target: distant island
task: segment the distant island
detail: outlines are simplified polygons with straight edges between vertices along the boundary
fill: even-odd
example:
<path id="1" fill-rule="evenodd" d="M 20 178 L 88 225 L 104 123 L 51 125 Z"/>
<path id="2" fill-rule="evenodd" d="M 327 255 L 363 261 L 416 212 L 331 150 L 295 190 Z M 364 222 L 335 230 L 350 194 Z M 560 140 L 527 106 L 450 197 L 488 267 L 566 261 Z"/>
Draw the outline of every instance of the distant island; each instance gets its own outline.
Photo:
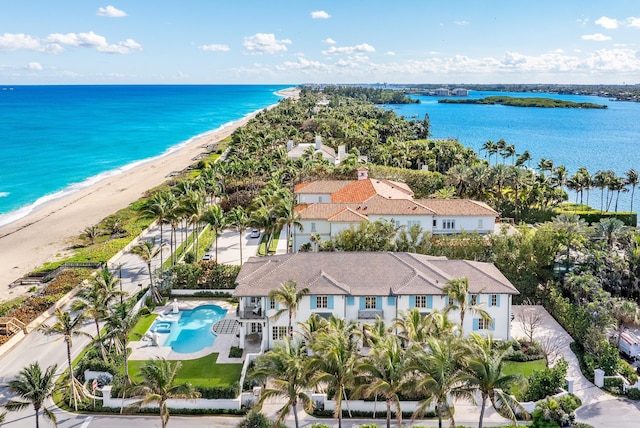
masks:
<path id="1" fill-rule="evenodd" d="M 463 104 L 469 104 L 492 105 L 498 104 L 507 106 L 524 107 L 553 108 L 571 108 L 594 109 L 607 109 L 608 105 L 584 102 L 576 102 L 537 97 L 520 97 L 498 96 L 490 96 L 479 99 L 470 99 L 450 98 L 437 100 L 440 103 Z"/>

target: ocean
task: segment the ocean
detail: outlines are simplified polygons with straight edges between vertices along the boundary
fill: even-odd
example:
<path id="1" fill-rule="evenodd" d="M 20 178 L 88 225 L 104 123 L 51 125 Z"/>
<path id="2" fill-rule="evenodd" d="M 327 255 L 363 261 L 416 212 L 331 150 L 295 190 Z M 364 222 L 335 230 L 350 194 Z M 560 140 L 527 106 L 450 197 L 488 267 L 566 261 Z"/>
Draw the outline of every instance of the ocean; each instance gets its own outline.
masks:
<path id="1" fill-rule="evenodd" d="M 112 86 L 16 86 L 0 86 L 0 227 L 26 215 L 44 203 L 90 185 L 103 178 L 119 173 L 156 157 L 166 154 L 205 133 L 222 128 L 256 111 L 274 104 L 281 98 L 275 92 L 295 85 L 134 85 Z"/>
<path id="2" fill-rule="evenodd" d="M 544 93 L 515 93 L 470 91 L 470 98 L 481 98 L 493 95 L 505 95 L 515 97 L 546 97 L 577 102 L 588 102 L 607 105 L 608 109 L 529 108 L 494 105 L 443 104 L 436 102 L 442 97 L 426 96 L 411 96 L 420 100 L 420 104 L 384 106 L 409 119 L 423 119 L 425 114 L 429 114 L 432 138 L 455 138 L 465 146 L 473 148 L 482 158 L 487 155 L 479 150 L 487 140 L 497 141 L 502 138 L 509 144 L 513 144 L 518 154 L 528 150 L 532 156 L 531 167 L 535 168 L 541 158 L 553 159 L 555 165 L 564 165 L 572 176 L 582 165 L 593 175 L 598 170 L 614 170 L 618 176 L 623 176 L 626 171 L 633 168 L 640 173 L 640 103 L 613 101 L 603 97 L 593 96 L 564 95 Z M 631 200 L 629 192 L 620 195 L 619 210 L 629 210 Z M 596 188 L 591 193 L 590 204 L 595 208 L 599 208 L 599 192 Z M 634 199 L 634 211 L 640 208 L 640 192 L 636 191 Z M 570 201 L 575 202 L 575 194 L 570 194 Z M 495 154 L 491 160 L 495 164 Z"/>

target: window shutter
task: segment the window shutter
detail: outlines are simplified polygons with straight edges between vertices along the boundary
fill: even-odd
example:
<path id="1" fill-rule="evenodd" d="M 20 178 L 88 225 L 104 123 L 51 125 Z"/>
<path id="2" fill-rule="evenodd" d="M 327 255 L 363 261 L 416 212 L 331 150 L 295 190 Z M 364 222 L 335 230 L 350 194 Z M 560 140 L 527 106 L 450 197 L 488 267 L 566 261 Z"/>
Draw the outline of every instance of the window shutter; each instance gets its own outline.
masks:
<path id="1" fill-rule="evenodd" d="M 360 297 L 360 304 L 359 309 L 361 310 L 365 310 L 366 306 L 366 298 L 364 297 Z"/>
<path id="2" fill-rule="evenodd" d="M 378 310 L 382 309 L 382 297 L 376 297 L 376 309 Z"/>
<path id="3" fill-rule="evenodd" d="M 495 321 L 493 318 L 489 324 L 489 329 L 490 331 L 494 331 L 495 329 Z"/>
<path id="4" fill-rule="evenodd" d="M 412 295 L 410 296 L 409 297 L 409 307 L 411 308 L 415 308 L 416 306 L 416 296 Z"/>
<path id="5" fill-rule="evenodd" d="M 470 294 L 468 296 L 468 304 L 471 305 L 473 300 L 473 296 L 474 295 Z"/>
<path id="6" fill-rule="evenodd" d="M 497 299 L 496 300 L 496 306 L 499 307 L 500 307 L 500 297 L 501 297 L 500 295 L 496 295 Z"/>
<path id="7" fill-rule="evenodd" d="M 433 306 L 433 296 L 429 295 L 428 297 L 427 295 L 427 308 L 431 309 Z"/>
<path id="8" fill-rule="evenodd" d="M 310 308 L 312 309 L 316 309 L 317 307 L 317 300 L 315 295 L 310 295 Z"/>
<path id="9" fill-rule="evenodd" d="M 334 307 L 334 296 L 330 295 L 328 297 L 328 309 L 333 309 Z"/>
<path id="10" fill-rule="evenodd" d="M 347 306 L 353 306 L 355 302 L 354 301 L 354 297 L 352 296 L 347 296 Z"/>
<path id="11" fill-rule="evenodd" d="M 267 297 L 265 300 L 265 310 L 269 310 L 270 308 L 270 298 Z"/>
<path id="12" fill-rule="evenodd" d="M 390 306 L 395 306 L 395 297 L 393 296 L 388 296 L 388 300 L 387 305 Z"/>
<path id="13" fill-rule="evenodd" d="M 473 331 L 478 331 L 479 329 L 479 320 L 478 318 L 474 318 L 473 321 Z"/>
<path id="14" fill-rule="evenodd" d="M 445 297 L 445 305 L 449 305 L 449 297 L 447 294 Z"/>

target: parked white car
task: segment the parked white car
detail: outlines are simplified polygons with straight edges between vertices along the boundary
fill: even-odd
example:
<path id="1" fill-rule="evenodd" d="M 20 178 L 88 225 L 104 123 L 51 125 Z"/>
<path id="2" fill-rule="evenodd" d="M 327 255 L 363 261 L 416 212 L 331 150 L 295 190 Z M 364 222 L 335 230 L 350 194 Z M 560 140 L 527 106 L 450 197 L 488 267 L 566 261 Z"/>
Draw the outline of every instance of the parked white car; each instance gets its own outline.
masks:
<path id="1" fill-rule="evenodd" d="M 250 233 L 250 238 L 259 238 L 260 236 L 260 231 L 257 229 L 252 229 Z"/>

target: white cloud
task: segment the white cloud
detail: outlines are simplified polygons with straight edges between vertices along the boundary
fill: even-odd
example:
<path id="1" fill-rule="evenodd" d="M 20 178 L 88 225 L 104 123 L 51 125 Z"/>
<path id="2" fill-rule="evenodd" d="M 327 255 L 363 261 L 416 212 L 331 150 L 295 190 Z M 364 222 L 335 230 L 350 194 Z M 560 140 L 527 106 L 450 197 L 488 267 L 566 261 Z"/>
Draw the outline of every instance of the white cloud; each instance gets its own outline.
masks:
<path id="1" fill-rule="evenodd" d="M 330 18 L 330 16 L 327 12 L 323 11 L 312 11 L 311 14 L 312 19 L 326 19 Z"/>
<path id="2" fill-rule="evenodd" d="M 589 18 L 579 18 L 578 17 L 577 22 L 580 24 L 584 26 L 585 25 L 589 22 Z"/>
<path id="3" fill-rule="evenodd" d="M 20 33 L 17 34 L 5 33 L 0 37 L 0 50 L 8 50 L 10 51 L 23 49 L 25 50 L 40 51 L 44 51 L 45 47 L 41 44 L 40 40 L 36 37 Z"/>
<path id="4" fill-rule="evenodd" d="M 428 52 L 430 53 L 428 54 L 434 55 L 438 55 L 441 53 L 438 51 L 433 50 Z"/>
<path id="5" fill-rule="evenodd" d="M 455 24 L 460 26 L 464 26 L 469 25 L 469 22 L 465 20 L 461 20 L 463 21 L 454 21 Z"/>
<path id="6" fill-rule="evenodd" d="M 597 41 L 604 41 L 611 40 L 611 37 L 603 35 L 602 33 L 594 33 L 596 34 L 586 35 L 582 35 L 581 38 L 582 40 Z"/>
<path id="7" fill-rule="evenodd" d="M 280 40 L 276 39 L 274 34 L 258 33 L 252 36 L 244 38 L 243 46 L 249 51 L 253 53 L 260 54 L 264 53 L 268 54 L 272 54 L 283 51 L 287 51 L 286 45 L 292 43 L 291 40 L 286 39 Z"/>
<path id="8" fill-rule="evenodd" d="M 203 51 L 216 52 L 226 52 L 230 50 L 229 46 L 224 44 L 211 44 L 207 45 L 203 45 L 197 47 Z"/>
<path id="9" fill-rule="evenodd" d="M 367 43 L 365 43 L 358 45 L 354 46 L 338 47 L 333 46 L 329 49 L 321 52 L 326 55 L 341 54 L 350 54 L 358 52 L 375 52 L 375 48 Z"/>
<path id="10" fill-rule="evenodd" d="M 29 62 L 26 68 L 29 70 L 34 71 L 41 71 L 43 70 L 43 66 L 38 62 Z"/>
<path id="11" fill-rule="evenodd" d="M 118 9 L 111 5 L 109 5 L 105 7 L 100 7 L 98 10 L 97 15 L 100 16 L 115 18 L 126 17 L 127 13 L 123 11 Z"/>
<path id="12" fill-rule="evenodd" d="M 397 54 L 393 51 L 388 51 L 386 54 L 390 56 L 394 56 Z"/>
<path id="13" fill-rule="evenodd" d="M 93 32 L 87 33 L 71 33 L 63 34 L 57 33 L 51 34 L 44 39 L 33 36 L 22 34 L 14 34 L 6 33 L 0 37 L 0 50 L 27 50 L 57 54 L 63 52 L 66 46 L 77 47 L 91 48 L 103 53 L 113 53 L 128 54 L 142 49 L 141 45 L 131 39 L 115 44 L 109 44 L 105 37 L 98 35 Z"/>
<path id="14" fill-rule="evenodd" d="M 108 53 L 127 54 L 136 51 L 142 50 L 142 46 L 131 39 L 115 44 L 109 44 L 104 36 L 98 35 L 92 31 L 88 33 L 76 33 L 58 34 L 60 33 L 51 34 L 46 38 L 46 42 L 57 45 L 64 45 L 78 47 L 91 48 L 103 53 Z"/>
<path id="15" fill-rule="evenodd" d="M 606 29 L 617 29 L 619 25 L 618 21 L 617 20 L 613 18 L 609 18 L 605 16 L 602 16 L 602 17 L 595 21 L 594 21 L 596 24 L 601 26 Z"/>
<path id="16" fill-rule="evenodd" d="M 327 38 L 322 42 L 329 44 L 336 44 L 336 41 L 331 38 Z"/>
<path id="17" fill-rule="evenodd" d="M 631 17 L 627 18 L 627 25 L 630 27 L 636 28 L 640 28 L 640 18 L 634 17 Z"/>

